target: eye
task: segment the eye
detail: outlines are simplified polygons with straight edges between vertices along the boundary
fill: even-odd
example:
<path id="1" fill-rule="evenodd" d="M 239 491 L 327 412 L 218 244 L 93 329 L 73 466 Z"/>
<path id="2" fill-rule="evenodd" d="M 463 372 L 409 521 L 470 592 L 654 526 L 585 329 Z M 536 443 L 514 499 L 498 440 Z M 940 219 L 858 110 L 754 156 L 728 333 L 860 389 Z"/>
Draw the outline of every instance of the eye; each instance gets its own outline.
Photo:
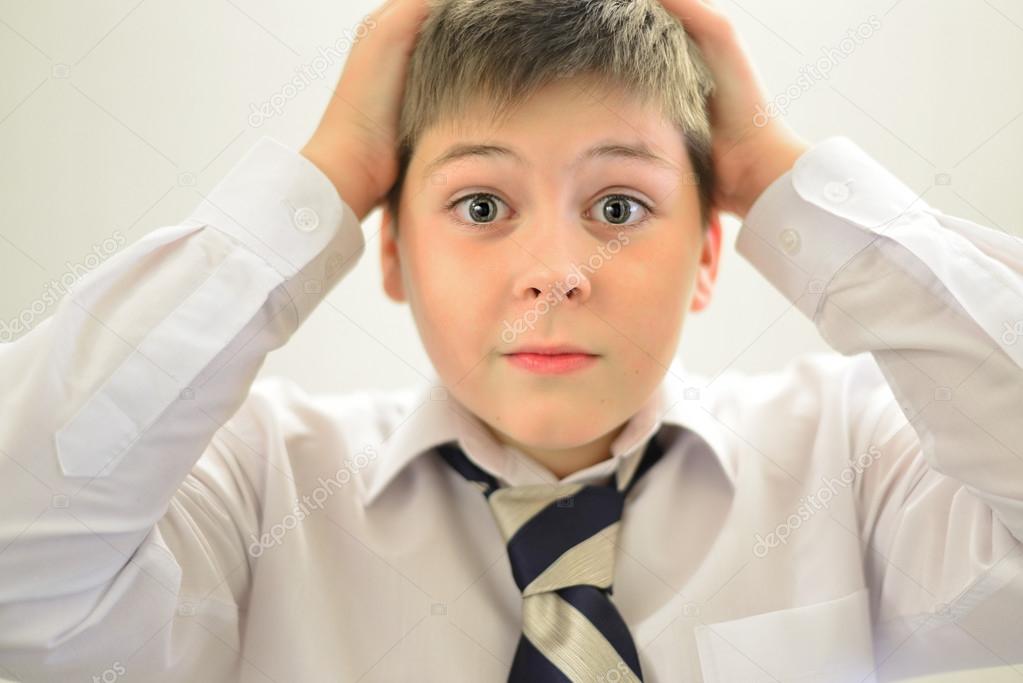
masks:
<path id="1" fill-rule="evenodd" d="M 619 194 L 612 194 L 601 198 L 594 206 L 599 206 L 603 203 L 600 215 L 613 225 L 629 225 L 628 221 L 641 210 L 649 214 L 652 210 L 645 202 L 629 195 Z M 631 224 L 639 224 L 650 218 L 648 216 L 640 220 L 634 221 Z"/>
<path id="2" fill-rule="evenodd" d="M 450 202 L 445 208 L 455 213 L 456 222 L 473 227 L 492 223 L 499 220 L 500 205 L 506 205 L 502 200 L 490 193 L 475 193 Z M 600 214 L 610 225 L 636 225 L 648 220 L 649 216 L 629 222 L 633 217 L 644 212 L 651 215 L 652 211 L 647 203 L 633 196 L 622 194 L 612 194 L 601 198 L 595 206 L 603 204 Z"/>
<path id="3" fill-rule="evenodd" d="M 490 193 L 476 193 L 452 201 L 445 207 L 450 211 L 454 211 L 456 220 L 465 225 L 473 226 L 490 223 L 497 220 L 498 210 L 498 205 L 505 203 Z M 467 213 L 462 212 L 462 208 L 467 209 Z"/>

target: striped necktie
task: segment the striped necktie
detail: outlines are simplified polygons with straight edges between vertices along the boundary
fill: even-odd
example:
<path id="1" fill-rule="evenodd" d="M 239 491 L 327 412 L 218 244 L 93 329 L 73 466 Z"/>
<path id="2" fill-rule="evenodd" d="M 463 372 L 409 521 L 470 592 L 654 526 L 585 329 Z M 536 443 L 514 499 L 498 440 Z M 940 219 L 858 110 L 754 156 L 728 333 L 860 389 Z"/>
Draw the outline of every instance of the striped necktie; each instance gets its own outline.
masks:
<path id="1" fill-rule="evenodd" d="M 624 463 L 606 485 L 563 483 L 500 487 L 496 479 L 471 462 L 455 441 L 438 445 L 437 452 L 461 475 L 481 488 L 505 540 L 514 579 L 523 596 L 522 632 L 509 674 L 508 683 L 643 681 L 638 655 L 627 626 L 611 600 L 616 542 L 626 495 L 639 478 L 664 454 L 655 434 L 649 441 L 641 457 Z"/>

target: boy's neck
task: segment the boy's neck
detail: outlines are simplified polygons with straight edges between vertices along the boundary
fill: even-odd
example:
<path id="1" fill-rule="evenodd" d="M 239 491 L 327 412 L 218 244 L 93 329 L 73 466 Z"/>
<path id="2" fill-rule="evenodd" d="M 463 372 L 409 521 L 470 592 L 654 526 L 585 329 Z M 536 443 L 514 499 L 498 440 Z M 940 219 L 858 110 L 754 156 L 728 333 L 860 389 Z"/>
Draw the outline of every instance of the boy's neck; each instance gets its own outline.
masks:
<path id="1" fill-rule="evenodd" d="M 545 467 L 560 480 L 570 475 L 611 457 L 611 445 L 628 423 L 624 423 L 612 431 L 593 441 L 570 449 L 552 450 L 538 449 L 519 442 L 487 425 L 487 427 L 496 440 L 519 450 L 535 462 Z"/>

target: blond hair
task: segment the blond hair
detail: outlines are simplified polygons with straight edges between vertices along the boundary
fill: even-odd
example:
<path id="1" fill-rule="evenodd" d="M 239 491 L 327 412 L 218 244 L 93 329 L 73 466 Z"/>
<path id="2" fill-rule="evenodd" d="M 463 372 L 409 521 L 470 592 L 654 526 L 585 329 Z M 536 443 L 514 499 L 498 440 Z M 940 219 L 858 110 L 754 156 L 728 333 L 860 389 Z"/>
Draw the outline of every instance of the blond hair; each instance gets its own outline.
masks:
<path id="1" fill-rule="evenodd" d="M 432 0 L 410 60 L 398 131 L 399 176 L 386 198 L 397 228 L 399 200 L 411 156 L 424 131 L 447 117 L 456 117 L 473 104 L 486 103 L 496 121 L 514 105 L 558 78 L 595 77 L 599 84 L 620 89 L 646 103 L 652 103 L 682 133 L 695 175 L 685 181 L 698 183 L 703 227 L 707 225 L 713 180 L 710 158 L 711 140 L 707 101 L 714 87 L 710 73 L 696 45 L 689 40 L 680 22 L 656 0 Z"/>

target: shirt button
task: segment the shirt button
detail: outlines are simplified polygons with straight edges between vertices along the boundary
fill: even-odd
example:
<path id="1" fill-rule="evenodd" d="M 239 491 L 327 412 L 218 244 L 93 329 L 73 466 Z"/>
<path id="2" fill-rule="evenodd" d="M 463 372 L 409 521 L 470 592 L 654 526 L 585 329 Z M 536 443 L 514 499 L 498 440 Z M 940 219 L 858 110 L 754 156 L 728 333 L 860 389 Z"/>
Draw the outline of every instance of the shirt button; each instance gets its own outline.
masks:
<path id="1" fill-rule="evenodd" d="M 779 233 L 778 240 L 784 252 L 789 255 L 794 255 L 798 254 L 801 248 L 801 239 L 799 233 L 795 230 L 791 229 L 787 229 Z"/>
<path id="2" fill-rule="evenodd" d="M 306 207 L 302 207 L 295 211 L 293 218 L 293 222 L 296 228 L 303 232 L 312 232 L 319 226 L 319 218 L 315 211 Z"/>
<path id="3" fill-rule="evenodd" d="M 830 182 L 825 186 L 824 191 L 825 197 L 830 201 L 834 203 L 842 203 L 849 199 L 850 192 L 846 184 L 835 182 Z"/>

